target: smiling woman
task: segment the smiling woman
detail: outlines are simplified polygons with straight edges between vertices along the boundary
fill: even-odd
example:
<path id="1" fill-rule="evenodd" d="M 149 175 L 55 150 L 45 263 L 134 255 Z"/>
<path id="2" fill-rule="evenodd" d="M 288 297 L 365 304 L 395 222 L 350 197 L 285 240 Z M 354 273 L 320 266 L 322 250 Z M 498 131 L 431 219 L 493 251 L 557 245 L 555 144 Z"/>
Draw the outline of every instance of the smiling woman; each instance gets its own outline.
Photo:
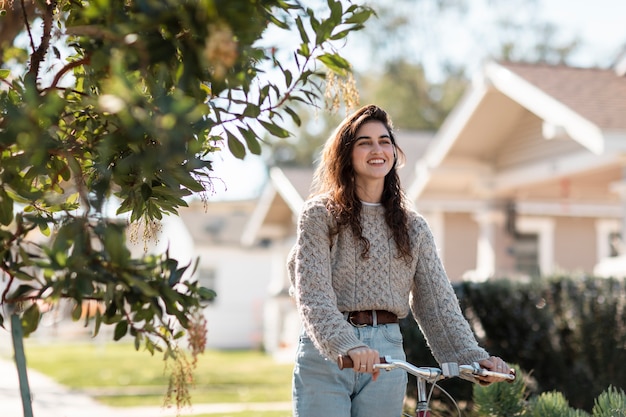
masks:
<path id="1" fill-rule="evenodd" d="M 347 116 L 325 143 L 320 164 L 316 171 L 313 195 L 303 205 L 297 224 L 297 239 L 287 259 L 291 290 L 304 326 L 297 347 L 293 381 L 294 417 L 304 417 L 324 415 L 370 417 L 401 414 L 407 379 L 406 373 L 381 373 L 377 366 L 381 357 L 406 358 L 398 319 L 407 317 L 411 308 L 438 362 L 479 363 L 485 369 L 508 368 L 502 359 L 491 356 L 479 346 L 459 306 L 458 301 L 439 258 L 433 236 L 424 218 L 409 207 L 400 184 L 395 157 L 405 155 L 395 142 L 391 120 L 384 110 L 374 105 L 367 105 Z M 354 364 L 353 371 L 345 372 L 335 366 L 336 357 L 348 355 Z M 498 378 L 486 377 L 485 383 L 496 382 Z"/>

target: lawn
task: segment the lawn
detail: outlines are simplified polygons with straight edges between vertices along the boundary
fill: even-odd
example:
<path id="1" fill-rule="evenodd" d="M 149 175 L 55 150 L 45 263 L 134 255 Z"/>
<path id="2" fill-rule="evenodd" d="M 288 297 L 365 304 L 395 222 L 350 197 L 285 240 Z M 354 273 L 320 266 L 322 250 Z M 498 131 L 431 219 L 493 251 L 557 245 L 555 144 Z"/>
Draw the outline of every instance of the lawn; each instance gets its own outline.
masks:
<path id="1" fill-rule="evenodd" d="M 146 351 L 136 351 L 132 345 L 123 343 L 38 344 L 26 342 L 26 354 L 28 366 L 41 372 L 69 387 L 88 393 L 104 404 L 117 407 L 144 406 L 162 406 L 168 383 L 168 376 L 165 371 L 165 363 L 159 354 L 152 356 Z M 269 356 L 257 351 L 208 351 L 200 356 L 194 376 L 195 382 L 191 392 L 192 404 L 211 403 L 286 402 L 291 401 L 291 380 L 292 364 L 278 364 Z M 285 412 L 255 412 L 256 416 L 279 417 L 291 414 Z M 233 417 L 251 412 L 227 415 Z"/>

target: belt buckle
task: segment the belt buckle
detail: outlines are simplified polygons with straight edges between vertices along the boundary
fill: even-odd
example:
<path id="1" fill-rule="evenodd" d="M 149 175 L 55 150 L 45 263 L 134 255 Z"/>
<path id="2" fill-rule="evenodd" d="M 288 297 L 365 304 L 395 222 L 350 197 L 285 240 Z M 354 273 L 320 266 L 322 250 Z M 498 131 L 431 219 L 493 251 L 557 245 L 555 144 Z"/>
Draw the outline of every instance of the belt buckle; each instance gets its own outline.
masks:
<path id="1" fill-rule="evenodd" d="M 352 314 L 349 314 L 348 316 L 348 320 L 351 325 L 358 328 L 365 327 L 368 325 L 366 324 L 358 324 L 353 322 L 353 318 Z"/>

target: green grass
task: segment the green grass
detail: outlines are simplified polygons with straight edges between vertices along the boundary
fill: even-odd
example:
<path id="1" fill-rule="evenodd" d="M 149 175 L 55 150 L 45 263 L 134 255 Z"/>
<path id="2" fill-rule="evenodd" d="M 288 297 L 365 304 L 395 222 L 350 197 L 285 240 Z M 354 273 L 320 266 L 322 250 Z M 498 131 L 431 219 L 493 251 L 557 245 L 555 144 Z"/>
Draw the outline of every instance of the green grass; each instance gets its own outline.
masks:
<path id="1" fill-rule="evenodd" d="M 64 385 L 89 394 L 104 404 L 119 407 L 144 406 L 162 406 L 169 378 L 165 370 L 165 362 L 160 354 L 151 355 L 146 351 L 136 351 L 132 345 L 124 343 L 90 344 L 44 344 L 30 343 L 27 339 L 25 351 L 28 366 L 49 376 Z M 194 385 L 191 391 L 192 404 L 210 403 L 287 402 L 291 401 L 291 364 L 278 364 L 269 356 L 257 351 L 206 351 L 199 359 L 194 375 Z M 255 412 L 256 416 L 275 417 L 291 415 L 285 412 Z M 227 415 L 242 416 L 250 412 Z"/>

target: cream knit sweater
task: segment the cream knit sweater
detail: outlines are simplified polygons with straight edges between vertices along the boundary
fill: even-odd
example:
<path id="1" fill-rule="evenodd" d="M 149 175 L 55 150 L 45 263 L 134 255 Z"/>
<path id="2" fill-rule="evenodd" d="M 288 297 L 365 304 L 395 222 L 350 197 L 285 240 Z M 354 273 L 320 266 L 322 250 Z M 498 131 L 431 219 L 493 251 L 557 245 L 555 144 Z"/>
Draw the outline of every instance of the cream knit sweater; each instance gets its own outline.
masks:
<path id="1" fill-rule="evenodd" d="M 364 236 L 370 241 L 369 259 L 362 259 L 360 242 L 354 239 L 351 230 L 344 228 L 330 240 L 329 234 L 334 220 L 326 208 L 324 197 L 316 197 L 306 202 L 299 217 L 297 229 L 297 240 L 290 253 L 287 266 L 291 284 L 291 293 L 295 298 L 305 330 L 320 352 L 331 360 L 353 348 L 365 345 L 354 335 L 353 327 L 344 319 L 342 312 L 377 309 L 390 311 L 402 318 L 407 316 L 410 308 L 427 340 L 435 359 L 440 363 L 447 362 L 469 363 L 488 358 L 488 353 L 479 347 L 468 323 L 462 314 L 458 301 L 439 258 L 433 237 L 425 219 L 413 211 L 408 212 L 413 259 L 410 264 L 395 256 L 397 252 L 394 241 L 384 219 L 384 207 L 363 205 L 361 218 Z"/>

